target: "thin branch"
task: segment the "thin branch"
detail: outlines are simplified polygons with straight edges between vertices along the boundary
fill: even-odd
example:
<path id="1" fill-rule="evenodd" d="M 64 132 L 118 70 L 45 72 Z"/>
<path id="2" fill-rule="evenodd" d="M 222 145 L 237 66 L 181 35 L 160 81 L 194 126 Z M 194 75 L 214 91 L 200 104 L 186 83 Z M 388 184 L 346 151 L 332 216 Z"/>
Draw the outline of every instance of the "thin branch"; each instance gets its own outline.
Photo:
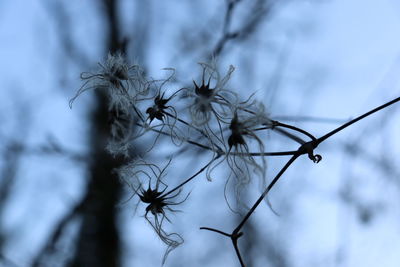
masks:
<path id="1" fill-rule="evenodd" d="M 189 123 L 182 119 L 178 118 L 178 117 L 173 115 L 166 111 L 163 111 L 164 114 L 174 119 L 175 119 L 185 125 L 197 131 L 202 135 L 207 138 L 208 138 L 205 132 Z"/>
<path id="2" fill-rule="evenodd" d="M 228 42 L 235 39 L 239 39 L 244 40 L 248 36 L 254 32 L 257 27 L 260 23 L 265 14 L 266 14 L 271 10 L 271 6 L 265 7 L 265 0 L 260 0 L 255 3 L 252 9 L 249 14 L 243 21 L 243 26 L 238 29 L 233 31 L 229 31 L 230 25 L 231 27 L 232 14 L 236 5 L 241 0 L 228 1 L 228 5 L 226 10 L 223 28 L 222 35 L 220 39 L 217 42 L 210 56 L 219 56 L 222 52 Z"/>
<path id="3" fill-rule="evenodd" d="M 290 129 L 301 133 L 307 136 L 312 140 L 314 140 L 316 139 L 313 135 L 306 131 L 297 127 L 287 124 L 282 123 L 278 121 L 272 121 L 273 127 L 281 127 Z"/>
<path id="4" fill-rule="evenodd" d="M 279 128 L 275 128 L 274 130 L 279 133 L 285 136 L 301 145 L 305 143 L 305 141 L 299 137 L 283 129 Z"/>
<path id="5" fill-rule="evenodd" d="M 245 266 L 238 247 L 237 242 L 238 238 L 244 233 L 239 232 L 262 201 L 284 173 L 299 156 L 306 154 L 316 163 L 320 161 L 322 157 L 318 155 L 314 155 L 313 151 L 318 145 L 326 140 L 330 137 L 344 129 L 360 120 L 365 118 L 370 115 L 395 103 L 400 101 L 400 97 L 399 97 L 367 112 L 335 129 L 321 137 L 317 139 L 314 138 L 310 141 L 301 145 L 297 151 L 288 161 L 271 182 L 250 209 L 239 224 L 233 231 L 232 234 L 228 234 L 222 231 L 213 228 L 203 227 L 199 228 L 202 229 L 212 231 L 230 237 L 236 253 L 242 267 Z"/>
<path id="6" fill-rule="evenodd" d="M 400 97 L 398 97 L 374 109 L 361 115 L 358 117 L 350 121 L 335 129 L 321 137 L 317 139 L 317 144 L 319 144 L 340 131 L 355 123 L 360 120 L 365 118 L 370 115 L 391 105 L 399 101 L 400 101 Z"/>
<path id="7" fill-rule="evenodd" d="M 251 152 L 247 153 L 235 152 L 227 152 L 220 149 L 215 149 L 211 147 L 186 138 L 182 138 L 176 137 L 183 141 L 206 150 L 212 151 L 218 154 L 219 155 L 225 155 L 229 154 L 229 155 L 250 156 L 282 156 L 293 155 L 297 152 L 295 151 L 290 151 L 268 152 Z M 157 133 L 162 134 L 162 135 L 171 137 L 171 134 L 163 131 L 152 128 L 150 130 Z M 136 125 L 141 127 L 145 127 L 144 126 L 138 123 Z"/>
<path id="8" fill-rule="evenodd" d="M 212 164 L 212 162 L 220 157 L 220 155 L 215 156 L 217 157 L 213 157 L 213 159 L 211 160 L 197 172 L 193 175 L 177 186 L 163 195 L 162 197 L 165 197 L 170 194 L 177 190 L 183 186 L 187 183 L 194 179 L 194 178 L 203 172 L 206 168 Z"/>
<path id="9" fill-rule="evenodd" d="M 294 154 L 279 172 L 267 187 L 251 208 L 247 213 L 240 223 L 235 229 L 232 233 L 238 233 L 252 214 L 262 201 L 268 193 L 280 178 L 289 167 L 300 155 L 301 154 Z"/>
<path id="10" fill-rule="evenodd" d="M 225 236 L 230 237 L 231 237 L 231 234 L 226 233 L 217 229 L 206 227 L 200 227 L 200 230 L 206 230 L 218 233 Z"/>
<path id="11" fill-rule="evenodd" d="M 280 178 L 283 174 L 296 159 L 301 155 L 300 149 L 297 154 L 293 155 L 267 187 L 255 203 L 247 213 L 240 223 L 233 231 L 230 235 L 222 231 L 213 228 L 205 227 L 201 227 L 201 229 L 212 231 L 230 237 L 236 253 L 242 267 L 246 266 L 245 265 L 242 258 L 237 244 L 237 240 L 244 234 L 240 231 L 244 225 L 268 193 Z"/>

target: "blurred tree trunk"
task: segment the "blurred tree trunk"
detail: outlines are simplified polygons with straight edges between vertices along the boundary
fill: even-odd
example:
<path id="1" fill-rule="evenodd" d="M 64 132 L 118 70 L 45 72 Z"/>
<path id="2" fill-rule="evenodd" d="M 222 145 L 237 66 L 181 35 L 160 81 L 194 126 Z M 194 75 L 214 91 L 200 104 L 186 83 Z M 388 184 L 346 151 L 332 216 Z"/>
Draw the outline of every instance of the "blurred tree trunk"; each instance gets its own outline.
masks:
<path id="1" fill-rule="evenodd" d="M 85 206 L 81 218 L 81 223 L 78 236 L 76 250 L 71 266 L 97 267 L 108 266 L 106 267 L 120 266 L 120 239 L 118 229 L 118 214 L 116 207 L 122 191 L 122 187 L 113 169 L 117 168 L 123 163 L 122 159 L 112 157 L 105 149 L 110 131 L 108 105 L 108 99 L 105 93 L 99 90 L 96 93 L 96 104 L 90 118 L 91 122 L 90 140 L 92 153 L 88 186 L 85 199 Z M 115 52 L 121 49 L 119 42 L 120 38 L 118 29 L 117 12 L 117 0 L 103 0 L 105 20 L 105 24 L 108 28 L 108 43 L 107 47 L 108 51 Z"/>

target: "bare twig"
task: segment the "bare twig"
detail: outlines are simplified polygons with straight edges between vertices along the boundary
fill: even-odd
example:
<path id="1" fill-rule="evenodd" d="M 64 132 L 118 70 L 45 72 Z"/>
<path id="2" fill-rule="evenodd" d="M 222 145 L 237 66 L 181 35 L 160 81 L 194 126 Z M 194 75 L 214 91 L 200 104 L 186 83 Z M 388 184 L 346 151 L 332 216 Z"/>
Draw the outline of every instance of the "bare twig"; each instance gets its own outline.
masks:
<path id="1" fill-rule="evenodd" d="M 231 234 L 212 228 L 206 227 L 201 227 L 200 229 L 216 232 L 225 236 L 230 237 L 239 261 L 242 267 L 245 266 L 237 244 L 238 240 L 244 233 L 240 231 L 262 201 L 284 173 L 295 160 L 300 156 L 305 154 L 316 163 L 321 160 L 321 156 L 317 155 L 314 155 L 313 151 L 318 145 L 342 130 L 374 113 L 400 101 L 400 97 L 397 98 L 369 111 L 350 121 L 331 131 L 319 138 L 306 143 L 302 144 L 297 151 L 289 160 L 284 166 L 278 173 L 268 186 L 246 214 L 242 220 L 238 225 L 232 232 Z"/>

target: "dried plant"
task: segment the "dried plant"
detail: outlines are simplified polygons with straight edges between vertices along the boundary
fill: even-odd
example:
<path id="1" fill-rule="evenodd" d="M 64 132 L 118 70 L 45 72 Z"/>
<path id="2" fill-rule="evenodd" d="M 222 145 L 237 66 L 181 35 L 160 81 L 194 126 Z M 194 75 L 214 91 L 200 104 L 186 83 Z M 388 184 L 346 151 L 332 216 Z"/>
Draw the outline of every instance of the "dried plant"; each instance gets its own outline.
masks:
<path id="1" fill-rule="evenodd" d="M 242 220 L 231 233 L 208 227 L 200 228 L 218 233 L 230 238 L 241 265 L 246 266 L 238 246 L 238 239 L 244 234 L 241 230 L 251 216 L 273 187 L 295 160 L 305 154 L 316 164 L 323 158 L 314 152 L 318 145 L 347 127 L 366 117 L 399 101 L 399 97 L 344 124 L 319 138 L 303 129 L 271 119 L 262 104 L 256 101 L 254 95 L 250 95 L 247 100 L 241 100 L 239 95 L 230 88 L 229 79 L 233 75 L 234 67 L 230 66 L 225 74 L 220 72 L 215 59 L 210 63 L 201 63 L 201 81 L 193 81 L 192 87 L 180 87 L 164 89 L 167 84 L 171 84 L 175 73 L 175 69 L 168 69 L 172 74 L 165 79 L 156 80 L 146 77 L 138 65 L 130 65 L 120 53 L 108 57 L 97 73 L 82 73 L 83 85 L 71 100 L 70 105 L 83 92 L 92 89 L 108 91 L 111 129 L 110 139 L 107 149 L 114 155 L 122 154 L 130 159 L 129 148 L 135 140 L 147 137 L 153 138 L 150 146 L 143 157 L 152 153 L 160 136 L 167 136 L 174 146 L 185 144 L 184 149 L 193 148 L 212 155 L 210 160 L 198 171 L 170 190 L 166 169 L 173 160 L 170 156 L 163 168 L 142 159 L 131 159 L 130 163 L 117 170 L 119 176 L 139 202 L 145 204 L 144 217 L 167 247 L 162 262 L 164 263 L 169 253 L 184 242 L 182 236 L 174 232 L 170 233 L 165 228 L 166 221 L 173 227 L 173 222 L 167 215 L 179 211 L 175 208 L 188 199 L 189 193 L 183 194 L 184 186 L 202 173 L 210 180 L 216 170 L 229 168 L 230 172 L 227 176 L 226 184 L 234 177 L 236 201 L 241 204 L 241 191 L 253 180 L 259 180 L 263 189 L 259 198 L 251 207 L 245 210 Z M 266 152 L 265 135 L 266 131 L 278 131 L 295 144 L 297 149 L 290 151 Z M 266 171 L 267 165 L 266 158 L 272 156 L 292 156 L 267 186 Z"/>

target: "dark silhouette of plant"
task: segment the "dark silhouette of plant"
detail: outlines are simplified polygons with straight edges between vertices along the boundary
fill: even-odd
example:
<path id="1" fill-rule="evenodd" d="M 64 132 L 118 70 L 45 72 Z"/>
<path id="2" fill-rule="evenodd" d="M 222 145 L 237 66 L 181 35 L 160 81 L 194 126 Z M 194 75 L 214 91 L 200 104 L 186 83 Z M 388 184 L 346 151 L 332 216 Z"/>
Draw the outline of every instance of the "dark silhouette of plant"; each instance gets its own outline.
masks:
<path id="1" fill-rule="evenodd" d="M 208 227 L 200 228 L 221 234 L 230 238 L 241 265 L 246 266 L 238 246 L 238 241 L 244 234 L 241 230 L 253 213 L 290 166 L 304 154 L 315 163 L 321 162 L 322 157 L 314 152 L 319 145 L 344 129 L 378 111 L 398 102 L 399 97 L 364 114 L 317 138 L 306 130 L 271 119 L 262 104 L 256 101 L 254 94 L 241 102 L 239 95 L 230 89 L 228 83 L 234 69 L 231 65 L 226 75 L 221 75 L 215 60 L 211 63 L 200 63 L 202 70 L 201 83 L 193 82 L 193 87 L 177 87 L 171 90 L 170 97 L 164 97 L 169 91 L 162 88 L 172 80 L 173 74 L 166 79 L 155 80 L 145 76 L 138 66 L 129 66 L 121 54 L 110 54 L 105 64 L 100 64 L 100 72 L 81 77 L 85 82 L 72 101 L 82 92 L 93 87 L 87 83 L 90 81 L 96 89 L 103 90 L 109 99 L 110 111 L 116 106 L 128 114 L 132 114 L 132 123 L 140 127 L 139 134 L 132 134 L 130 128 L 126 129 L 124 141 L 115 143 L 112 137 L 110 141 L 115 149 L 110 152 L 126 151 L 132 141 L 150 135 L 155 135 L 155 140 L 146 153 L 151 153 L 159 136 L 170 136 L 173 145 L 178 146 L 184 144 L 202 149 L 212 153 L 211 160 L 193 175 L 171 190 L 167 191 L 169 184 L 166 169 L 173 159 L 171 157 L 163 169 L 142 159 L 131 159 L 130 163 L 118 169 L 119 176 L 129 187 L 142 203 L 146 205 L 144 216 L 160 238 L 167 246 L 163 259 L 163 264 L 170 252 L 183 243 L 183 238 L 177 233 L 169 233 L 164 229 L 165 221 L 171 222 L 167 215 L 176 211 L 175 206 L 182 204 L 189 196 L 179 197 L 186 184 L 204 172 L 209 181 L 215 171 L 222 166 L 228 166 L 231 172 L 226 182 L 227 184 L 231 177 L 235 177 L 236 199 L 240 205 L 240 191 L 258 176 L 264 189 L 257 201 L 246 211 L 242 220 L 231 233 Z M 301 144 L 295 151 L 265 152 L 264 131 L 277 131 L 295 143 Z M 292 156 L 267 186 L 265 178 L 267 156 Z M 111 122 L 120 128 L 118 119 Z M 125 157 L 130 158 L 129 153 L 124 153 Z M 111 137 L 116 136 L 111 132 Z"/>

